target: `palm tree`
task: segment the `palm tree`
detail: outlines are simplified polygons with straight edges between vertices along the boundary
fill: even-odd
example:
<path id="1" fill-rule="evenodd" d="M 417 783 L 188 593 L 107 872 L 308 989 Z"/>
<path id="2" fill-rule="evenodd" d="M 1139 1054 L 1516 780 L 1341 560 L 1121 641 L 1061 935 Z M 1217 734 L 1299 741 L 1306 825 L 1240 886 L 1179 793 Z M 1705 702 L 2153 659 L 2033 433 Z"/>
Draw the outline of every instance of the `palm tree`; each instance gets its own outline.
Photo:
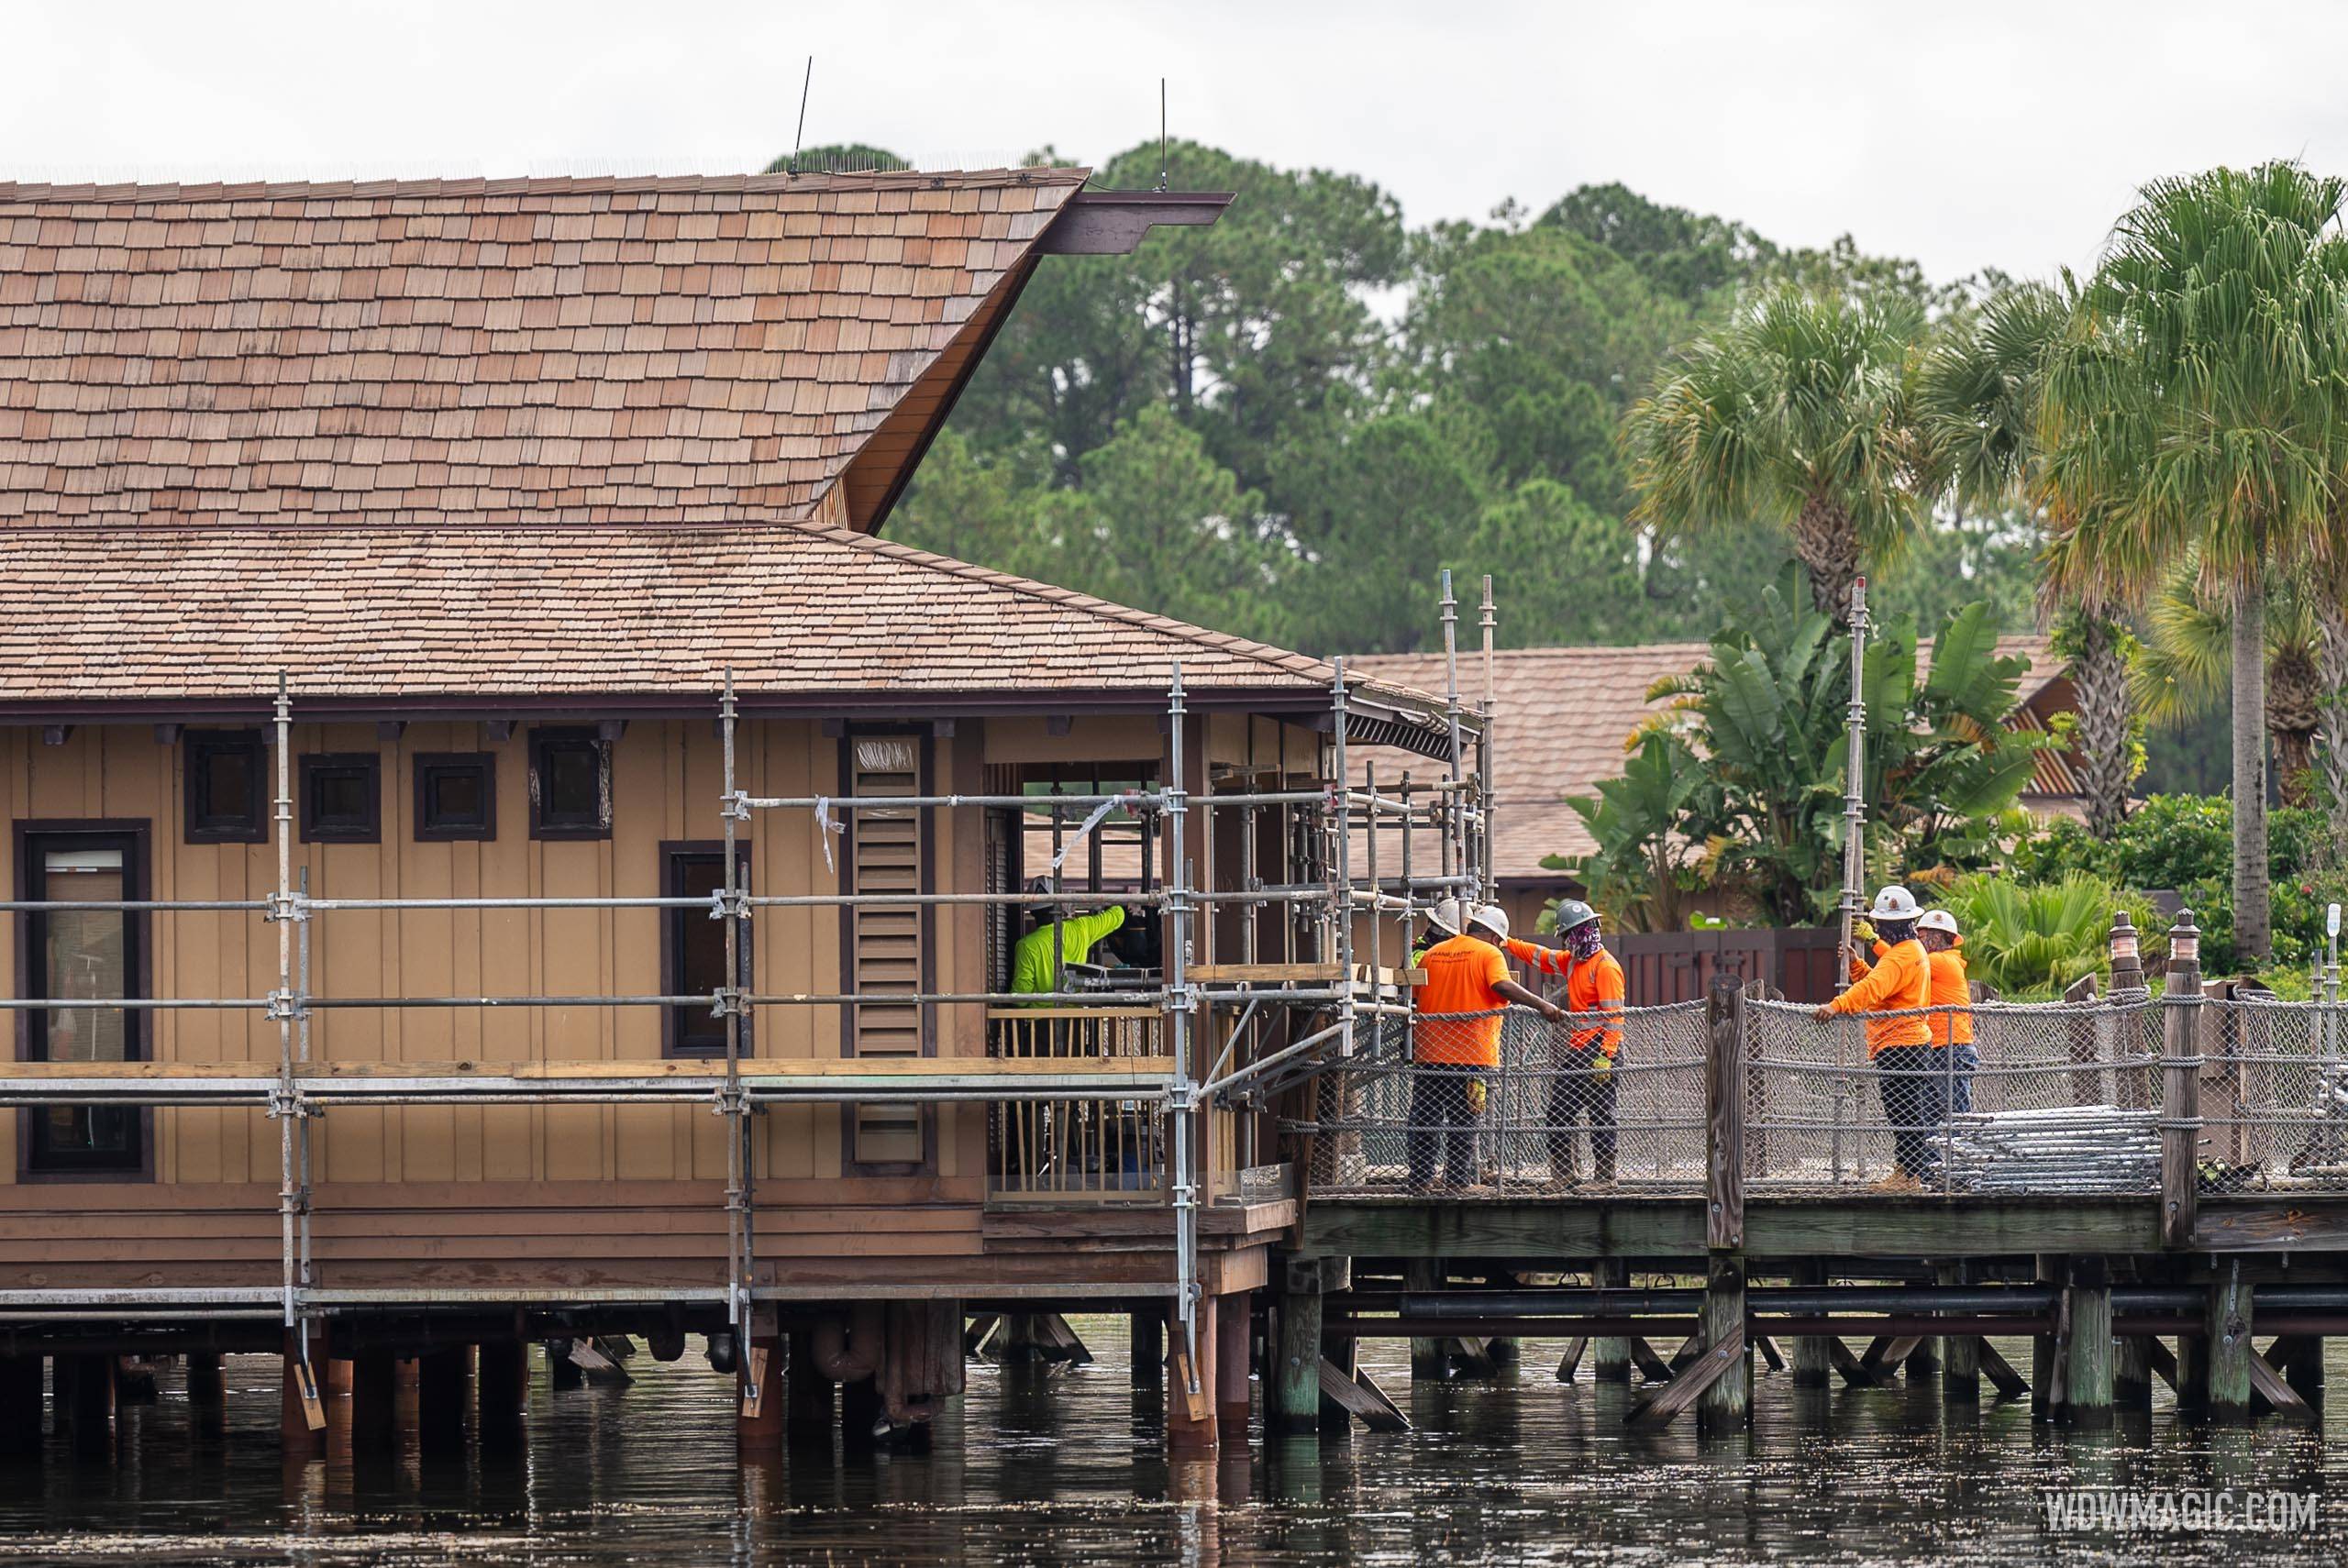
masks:
<path id="1" fill-rule="evenodd" d="M 2316 755 L 2328 812 L 2330 854 L 2333 865 L 2348 864 L 2348 519 L 2337 518 L 2314 577 L 2309 600 L 2317 632 L 2319 686 L 2323 694 L 2319 708 L 2321 740 Z"/>
<path id="2" fill-rule="evenodd" d="M 1992 295 L 1973 318 L 1952 324 L 1926 358 L 1917 397 L 1927 455 L 1926 470 L 1956 504 L 1986 511 L 2026 504 L 2033 486 L 2039 408 L 2047 360 L 2073 323 L 2077 291 L 2067 275 L 2057 284 L 2019 283 Z M 2113 831 L 2126 815 L 2128 788 L 2142 766 L 2128 678 L 2135 640 L 2121 619 L 2108 585 L 2086 577 L 2080 589 L 2047 605 L 2077 696 L 2078 722 L 2074 734 L 2089 827 L 2099 836 Z"/>
<path id="3" fill-rule="evenodd" d="M 2197 559 L 2188 552 L 2148 607 L 2149 640 L 2132 683 L 2146 716 L 2157 722 L 2181 725 L 2201 717 L 2224 694 L 2231 667 L 2231 605 L 2204 592 Z M 2265 635 L 2266 723 L 2281 799 L 2286 805 L 2305 806 L 2312 802 L 2316 743 L 2326 694 L 2321 669 L 2324 655 L 2310 575 L 2275 573 L 2268 586 Z"/>
<path id="4" fill-rule="evenodd" d="M 2348 247 L 2337 228 L 2348 186 L 2286 161 L 2245 171 L 2224 169 L 2151 183 L 2116 226 L 2096 273 L 2081 293 L 2077 324 L 2050 358 L 2042 408 L 2040 497 L 2063 532 L 2049 559 L 2064 583 L 2100 582 L 2131 592 L 2150 592 L 2187 548 L 2196 548 L 2203 587 L 2229 604 L 2233 701 L 2233 913 L 2239 950 L 2256 959 L 2270 952 L 2266 810 L 2266 580 L 2270 567 L 2301 560 L 2320 538 L 2341 491 L 2344 398 L 2337 370 L 2348 356 Z"/>
<path id="5" fill-rule="evenodd" d="M 1780 284 L 1740 307 L 1729 321 L 1680 349 L 1662 369 L 1652 392 L 1629 411 L 1623 434 L 1636 502 L 1632 521 L 1665 533 L 1759 523 L 1783 528 L 1806 571 L 1813 604 L 1842 628 L 1848 625 L 1851 589 L 1865 563 L 1890 560 L 1920 517 L 1918 445 L 1911 414 L 1924 322 L 1919 308 L 1894 298 L 1855 300 Z"/>

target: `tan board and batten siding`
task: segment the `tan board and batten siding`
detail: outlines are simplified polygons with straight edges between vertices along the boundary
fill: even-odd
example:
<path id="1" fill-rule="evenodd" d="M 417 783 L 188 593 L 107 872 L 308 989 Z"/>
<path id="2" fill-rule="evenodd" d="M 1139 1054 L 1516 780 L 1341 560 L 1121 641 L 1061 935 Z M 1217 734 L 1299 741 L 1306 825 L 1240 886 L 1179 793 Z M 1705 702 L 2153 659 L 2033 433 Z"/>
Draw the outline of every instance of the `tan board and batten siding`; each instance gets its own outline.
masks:
<path id="1" fill-rule="evenodd" d="M 313 1124 L 319 1262 L 343 1284 L 412 1277 L 419 1265 L 456 1280 L 497 1277 L 534 1258 L 594 1258 L 601 1281 L 723 1279 L 724 1124 L 699 1108 L 493 1106 L 336 1109 Z M 294 753 L 373 751 L 382 756 L 381 842 L 294 845 L 315 897 L 657 896 L 667 844 L 720 839 L 721 753 L 711 722 L 633 722 L 613 747 L 613 834 L 605 841 L 540 841 L 528 836 L 528 725 L 496 745 L 475 723 L 414 723 L 390 743 L 371 724 L 294 725 Z M 276 1275 L 277 1132 L 261 1112 L 168 1108 L 152 1112 L 152 1179 L 40 1184 L 0 1209 L 0 1274 L 24 1283 L 69 1262 L 78 1281 L 137 1283 L 179 1256 L 253 1283 Z M 833 1107 L 775 1107 L 759 1120 L 759 1254 L 789 1279 L 814 1282 L 862 1258 L 980 1254 L 987 1112 L 965 1104 L 929 1110 L 919 1159 L 884 1113 L 867 1112 L 865 1163 L 850 1157 L 855 1115 Z M 312 993 L 320 996 L 658 994 L 664 981 L 659 911 L 333 911 L 314 917 Z M 184 843 L 180 747 L 139 725 L 77 726 L 53 746 L 35 728 L 0 728 L 0 807 L 13 822 L 132 820 L 149 827 L 148 896 L 164 900 L 264 899 L 276 884 L 275 846 Z M 313 1014 L 312 1055 L 343 1063 L 659 1059 L 659 1009 L 329 1009 Z M 1158 756 L 1165 738 L 1149 716 L 1087 716 L 1058 735 L 1042 720 L 962 721 L 956 734 L 929 737 L 928 779 L 865 780 L 896 790 L 977 791 L 986 765 Z M 190 912 L 147 916 L 150 995 L 264 997 L 277 983 L 275 931 L 257 914 Z M 489 842 L 416 842 L 411 760 L 416 753 L 476 750 L 496 755 L 497 836 Z M 752 923 L 753 983 L 760 991 L 836 991 L 843 976 L 842 914 L 825 907 L 759 910 Z M 742 725 L 738 782 L 753 795 L 838 794 L 846 744 L 811 721 L 751 721 Z M 909 953 L 900 921 L 858 977 L 894 987 L 926 961 L 933 990 L 986 990 L 983 913 L 941 906 Z M 853 862 L 836 837 L 831 866 L 810 812 L 761 812 L 746 830 L 754 890 L 831 893 Z M 277 1029 L 256 1010 L 153 1012 L 147 1054 L 161 1063 L 276 1062 Z M 751 1048 L 759 1057 L 825 1058 L 908 1050 L 896 1019 L 845 1030 L 837 1007 L 760 1008 Z M 1285 756 L 1292 771 L 1314 772 L 1323 737 L 1293 725 L 1217 718 L 1203 729 L 1212 763 L 1226 767 Z M 973 891 L 985 886 L 983 827 L 977 812 L 935 812 L 921 825 L 935 888 Z M 984 1055 L 983 1008 L 939 1005 L 931 1040 L 937 1055 Z M 17 1182 L 17 1116 L 0 1116 L 0 1184 Z M 899 884 L 911 843 L 892 842 L 874 864 Z M 986 1264 L 1008 1286 L 1030 1260 Z M 0 913 L 0 938 L 15 955 L 15 916 Z"/>

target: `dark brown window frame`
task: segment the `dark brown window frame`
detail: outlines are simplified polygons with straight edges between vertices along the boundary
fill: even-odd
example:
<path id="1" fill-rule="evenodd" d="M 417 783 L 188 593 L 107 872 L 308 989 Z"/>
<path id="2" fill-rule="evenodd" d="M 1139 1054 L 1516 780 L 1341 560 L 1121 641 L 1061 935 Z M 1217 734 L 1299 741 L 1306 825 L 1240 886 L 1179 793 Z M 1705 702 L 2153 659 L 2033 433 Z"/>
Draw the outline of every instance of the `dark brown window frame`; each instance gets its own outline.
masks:
<path id="1" fill-rule="evenodd" d="M 612 837 L 613 799 L 612 744 L 591 726 L 539 726 L 530 730 L 528 745 L 530 836 L 537 840 L 603 841 Z M 597 760 L 600 821 L 593 824 L 569 822 L 548 823 L 543 806 L 546 751 L 549 744 L 567 745 L 577 743 L 593 745 Z"/>
<path id="2" fill-rule="evenodd" d="M 663 1056 L 696 1059 L 725 1056 L 725 1021 L 710 1017 L 704 1010 L 679 1007 L 663 1008 Z M 682 996 L 681 958 L 682 921 L 710 919 L 703 910 L 672 908 L 661 910 L 661 983 L 663 995 Z M 670 898 L 685 896 L 680 859 L 698 856 L 722 865 L 724 840 L 662 841 L 659 845 L 660 896 Z M 747 993 L 752 988 L 755 926 L 745 925 L 737 955 L 736 985 Z M 737 837 L 737 887 L 748 889 L 752 861 L 750 841 Z M 714 1044 L 687 1043 L 686 1032 L 689 1021 L 712 1028 Z M 746 1014 L 742 1022 L 741 1053 L 746 1059 L 754 1053 L 753 1018 Z"/>
<path id="3" fill-rule="evenodd" d="M 124 894 L 132 900 L 150 896 L 152 823 L 147 819 L 20 819 L 13 824 L 13 884 L 21 898 L 31 885 L 31 856 L 38 841 L 69 835 L 123 839 L 127 845 Z M 27 1107 L 18 1111 L 17 1172 L 18 1182 L 31 1184 L 153 1181 L 155 1142 L 152 1109 L 138 1108 L 137 1132 L 138 1156 L 136 1165 L 43 1167 L 34 1164 L 36 1108 Z M 136 977 L 134 997 L 152 996 L 150 921 L 145 911 L 126 913 L 126 972 Z M 16 922 L 16 995 L 24 1000 L 33 998 L 39 915 L 20 914 Z M 149 1059 L 150 1010 L 135 1009 L 126 1016 L 125 1055 L 135 1060 Z M 15 1056 L 20 1062 L 44 1059 L 36 1053 L 36 1011 L 18 1010 L 15 1032 Z"/>
<path id="4" fill-rule="evenodd" d="M 418 842 L 493 842 L 496 836 L 496 754 L 493 750 L 459 753 L 418 753 L 413 757 L 414 836 Z M 436 824 L 431 812 L 431 782 L 436 776 L 467 770 L 476 771 L 481 774 L 483 803 L 481 822 L 448 825 Z"/>
<path id="5" fill-rule="evenodd" d="M 182 733 L 183 829 L 184 841 L 192 844 L 222 843 L 267 843 L 270 834 L 269 744 L 266 732 L 253 729 L 190 729 Z M 213 750 L 250 751 L 253 763 L 243 812 L 233 814 L 198 809 L 216 806 L 204 785 L 205 759 Z"/>
<path id="6" fill-rule="evenodd" d="M 328 844 L 380 844 L 382 815 L 382 757 L 379 752 L 331 752 L 305 754 L 298 758 L 299 838 L 304 843 Z M 318 822 L 314 781 L 320 772 L 362 771 L 371 786 L 368 810 L 363 819 L 355 824 L 325 826 Z"/>

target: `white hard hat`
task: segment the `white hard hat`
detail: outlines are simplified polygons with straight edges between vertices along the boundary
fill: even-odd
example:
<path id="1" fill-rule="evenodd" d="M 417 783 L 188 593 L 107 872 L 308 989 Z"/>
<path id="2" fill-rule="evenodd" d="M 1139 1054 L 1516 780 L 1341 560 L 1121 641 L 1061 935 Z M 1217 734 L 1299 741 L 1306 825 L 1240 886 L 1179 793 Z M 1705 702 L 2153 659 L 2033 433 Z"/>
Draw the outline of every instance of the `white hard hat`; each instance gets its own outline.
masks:
<path id="1" fill-rule="evenodd" d="M 1446 898 L 1437 901 L 1429 911 L 1430 924 L 1456 934 L 1460 931 L 1460 900 L 1456 898 Z"/>
<path id="2" fill-rule="evenodd" d="M 1945 909 L 1933 909 L 1924 912 L 1918 921 L 1919 929 L 1941 931 L 1952 936 L 1959 935 L 1959 928 L 1954 914 Z"/>
<path id="3" fill-rule="evenodd" d="M 1502 939 L 1508 936 L 1510 929 L 1509 919 L 1504 910 L 1496 904 L 1487 904 L 1476 908 L 1471 915 L 1466 916 L 1471 923 L 1482 925 Z"/>
<path id="4" fill-rule="evenodd" d="M 1900 922 L 1916 920 L 1920 913 L 1920 907 L 1911 893 L 1905 887 L 1894 884 L 1887 886 L 1877 894 L 1870 911 L 1870 919 Z"/>

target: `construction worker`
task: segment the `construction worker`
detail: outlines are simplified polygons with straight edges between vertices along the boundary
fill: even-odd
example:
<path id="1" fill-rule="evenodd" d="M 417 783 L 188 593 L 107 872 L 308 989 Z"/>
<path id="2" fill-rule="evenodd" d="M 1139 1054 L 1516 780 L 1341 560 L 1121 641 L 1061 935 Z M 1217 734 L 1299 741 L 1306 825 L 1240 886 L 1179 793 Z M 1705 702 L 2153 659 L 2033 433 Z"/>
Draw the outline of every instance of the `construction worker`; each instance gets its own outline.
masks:
<path id="1" fill-rule="evenodd" d="M 1502 1013 L 1512 1001 L 1531 1008 L 1554 1022 L 1564 1020 L 1564 1010 L 1510 978 L 1501 944 L 1507 940 L 1508 918 L 1497 906 L 1483 906 L 1469 912 L 1462 906 L 1463 931 L 1427 950 L 1420 963 L 1428 977 L 1417 992 L 1412 1031 L 1412 1095 L 1406 1146 L 1412 1191 L 1453 1189 L 1474 1181 L 1475 1125 L 1487 1099 L 1486 1076 L 1500 1067 Z M 1445 1179 L 1434 1180 L 1440 1153 Z"/>
<path id="2" fill-rule="evenodd" d="M 1914 933 L 1922 912 L 1907 888 L 1892 884 L 1878 891 L 1868 916 L 1884 946 L 1880 958 L 1855 983 L 1813 1013 L 1822 1021 L 1844 1014 L 1887 1014 L 1866 1024 L 1870 1067 L 1876 1072 L 1885 1113 L 1894 1131 L 1896 1169 L 1876 1186 L 1882 1191 L 1915 1190 L 1932 1172 L 1935 1161 L 1928 1130 L 1945 1121 L 1947 1085 L 1924 1011 L 1931 1002 L 1929 956 Z"/>
<path id="3" fill-rule="evenodd" d="M 1012 991 L 1023 994 L 1048 994 L 1063 989 L 1061 966 L 1086 962 L 1096 944 L 1124 925 L 1128 913 L 1124 906 L 1109 906 L 1091 913 L 1069 915 L 1055 904 L 1031 906 L 1034 926 L 1013 947 Z M 1039 878 L 1029 882 L 1026 890 L 1030 895 L 1050 893 L 1049 882 Z"/>
<path id="4" fill-rule="evenodd" d="M 1971 999 L 1960 931 L 1954 914 L 1944 908 L 1926 911 L 1917 919 L 1916 937 L 1928 955 L 1930 1006 L 1934 1010 L 1926 1021 L 1933 1047 L 1954 1052 L 1944 1063 L 1950 1113 L 1966 1114 L 1972 1110 L 1972 1079 L 1980 1061 L 1975 1043 Z M 1863 978 L 1871 966 L 1855 952 L 1851 958 L 1851 978 Z M 1877 934 L 1871 947 L 1878 959 L 1888 951 L 1888 945 Z"/>
<path id="5" fill-rule="evenodd" d="M 1426 918 L 1427 930 L 1411 955 L 1412 967 L 1419 967 L 1425 953 L 1442 942 L 1458 934 L 1460 918 L 1461 900 L 1447 898 L 1439 900 L 1429 909 Z"/>
<path id="6" fill-rule="evenodd" d="M 1564 976 L 1565 1010 L 1577 1020 L 1593 1019 L 1596 1026 L 1572 1028 L 1552 1057 L 1558 1075 L 1553 1081 L 1547 1105 L 1549 1154 L 1553 1181 L 1568 1187 L 1578 1181 L 1572 1131 L 1578 1121 L 1588 1121 L 1594 1181 L 1603 1186 L 1615 1180 L 1617 1086 L 1612 1074 L 1622 1045 L 1621 1020 L 1626 988 L 1623 968 L 1603 945 L 1599 913 L 1585 901 L 1566 898 L 1556 906 L 1555 927 L 1567 944 L 1561 949 L 1512 939 L 1503 944 L 1508 955 L 1541 973 Z"/>

